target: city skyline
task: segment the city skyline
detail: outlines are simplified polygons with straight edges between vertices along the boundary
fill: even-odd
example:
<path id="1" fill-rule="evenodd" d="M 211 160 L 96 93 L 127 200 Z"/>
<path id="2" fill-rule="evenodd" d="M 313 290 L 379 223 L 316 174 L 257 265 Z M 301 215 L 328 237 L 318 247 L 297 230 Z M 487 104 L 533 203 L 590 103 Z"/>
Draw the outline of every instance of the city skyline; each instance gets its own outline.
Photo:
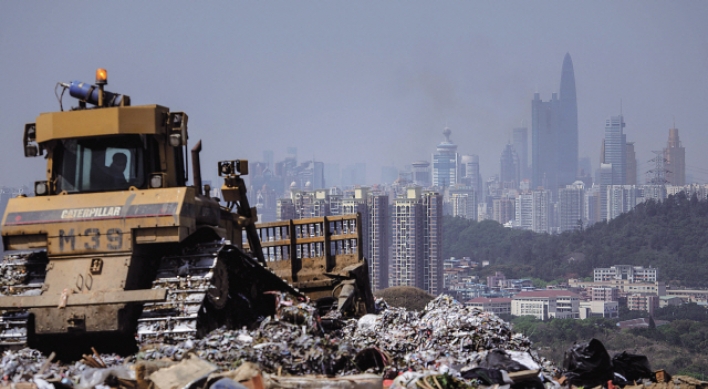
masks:
<path id="1" fill-rule="evenodd" d="M 17 167 L 0 171 L 0 184 L 18 187 L 43 178 L 42 159 L 25 159 L 19 145 L 22 128 L 41 112 L 54 111 L 60 107 L 52 91 L 57 81 L 83 80 L 91 83 L 96 67 L 108 68 L 108 90 L 131 96 L 134 104 L 159 104 L 190 114 L 190 144 L 203 139 L 205 167 L 215 166 L 218 160 L 238 158 L 260 161 L 262 150 L 272 150 L 280 157 L 289 145 L 299 148 L 299 158 L 348 165 L 367 162 L 368 183 L 378 182 L 382 166 L 403 167 L 433 154 L 443 128 L 451 128 L 460 155 L 478 155 L 483 178 L 498 173 L 498 156 L 514 130 L 532 119 L 528 102 L 536 91 L 546 101 L 553 91 L 561 91 L 557 68 L 565 53 L 572 54 L 577 96 L 580 157 L 589 157 L 595 169 L 605 117 L 619 113 L 621 100 L 628 139 L 634 139 L 640 177 L 648 168 L 651 151 L 662 148 L 674 119 L 686 149 L 686 174 L 698 181 L 707 181 L 708 156 L 697 150 L 708 142 L 708 114 L 701 108 L 708 104 L 708 79 L 705 72 L 708 6 L 702 3 L 627 2 L 539 3 L 513 2 L 503 3 L 463 3 L 438 6 L 415 1 L 404 5 L 363 2 L 355 4 L 298 4 L 220 3 L 218 7 L 185 2 L 166 9 L 157 4 L 1 3 L 0 13 L 0 76 L 5 90 L 0 96 L 0 125 L 9 140 L 0 145 L 0 164 Z M 108 39 L 98 33 L 107 24 L 120 26 L 124 32 Z M 204 178 L 216 180 L 216 173 L 205 168 Z M 68 25 L 63 21 L 77 18 L 86 23 Z M 65 95 L 64 108 L 77 104 Z M 159 12 L 165 17 L 153 21 L 149 16 Z"/>

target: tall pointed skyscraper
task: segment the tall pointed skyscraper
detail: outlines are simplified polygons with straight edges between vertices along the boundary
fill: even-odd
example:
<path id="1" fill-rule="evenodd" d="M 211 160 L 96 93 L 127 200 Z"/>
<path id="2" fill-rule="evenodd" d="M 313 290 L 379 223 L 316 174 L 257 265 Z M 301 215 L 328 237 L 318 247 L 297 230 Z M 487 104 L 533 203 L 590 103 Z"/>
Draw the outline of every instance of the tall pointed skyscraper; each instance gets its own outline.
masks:
<path id="1" fill-rule="evenodd" d="M 578 172 L 578 125 L 576 93 L 573 64 L 570 56 L 567 52 L 563 61 L 560 85 L 560 118 L 558 138 L 558 181 L 559 186 L 571 185 L 576 179 Z"/>
<path id="2" fill-rule="evenodd" d="M 532 103 L 532 184 L 534 188 L 541 186 L 550 191 L 555 199 L 559 188 L 571 184 L 576 180 L 578 163 L 578 134 L 577 107 L 573 65 L 569 54 L 566 54 L 563 62 L 560 89 L 560 95 L 553 93 L 551 100 L 547 102 L 541 101 L 539 93 L 535 94 Z"/>

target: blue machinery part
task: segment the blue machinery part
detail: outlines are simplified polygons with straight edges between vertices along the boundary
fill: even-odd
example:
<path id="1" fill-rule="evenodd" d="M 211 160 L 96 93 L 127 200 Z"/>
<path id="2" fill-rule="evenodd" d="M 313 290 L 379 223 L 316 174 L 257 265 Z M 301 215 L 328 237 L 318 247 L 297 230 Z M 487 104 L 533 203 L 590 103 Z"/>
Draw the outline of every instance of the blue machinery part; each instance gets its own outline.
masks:
<path id="1" fill-rule="evenodd" d="M 73 81 L 68 85 L 69 91 L 71 96 L 93 105 L 98 105 L 98 100 L 99 88 L 94 85 L 78 81 Z M 125 105 L 130 105 L 130 97 L 106 91 L 104 91 L 104 106 L 109 107 L 113 107 L 120 106 L 124 99 L 125 101 Z M 63 86 L 68 87 L 64 83 Z"/>

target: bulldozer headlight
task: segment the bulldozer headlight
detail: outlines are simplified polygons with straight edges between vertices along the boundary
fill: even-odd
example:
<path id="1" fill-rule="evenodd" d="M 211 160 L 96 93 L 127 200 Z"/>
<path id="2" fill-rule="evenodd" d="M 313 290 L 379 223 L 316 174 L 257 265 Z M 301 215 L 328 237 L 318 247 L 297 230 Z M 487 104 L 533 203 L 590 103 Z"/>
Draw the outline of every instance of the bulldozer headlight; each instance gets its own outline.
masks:
<path id="1" fill-rule="evenodd" d="M 242 159 L 243 160 L 219 161 L 218 164 L 218 170 L 219 176 L 240 175 L 248 175 L 248 160 Z"/>
<path id="2" fill-rule="evenodd" d="M 47 181 L 36 181 L 34 187 L 34 191 L 36 196 L 41 196 L 48 195 L 49 192 L 48 183 Z"/>
<path id="3" fill-rule="evenodd" d="M 159 188 L 163 187 L 165 181 L 162 173 L 157 173 L 159 174 L 153 174 L 150 178 L 150 187 L 153 188 Z"/>
<path id="4" fill-rule="evenodd" d="M 170 134 L 169 140 L 172 147 L 179 147 L 182 143 L 182 138 L 180 133 L 172 133 L 174 134 Z"/>

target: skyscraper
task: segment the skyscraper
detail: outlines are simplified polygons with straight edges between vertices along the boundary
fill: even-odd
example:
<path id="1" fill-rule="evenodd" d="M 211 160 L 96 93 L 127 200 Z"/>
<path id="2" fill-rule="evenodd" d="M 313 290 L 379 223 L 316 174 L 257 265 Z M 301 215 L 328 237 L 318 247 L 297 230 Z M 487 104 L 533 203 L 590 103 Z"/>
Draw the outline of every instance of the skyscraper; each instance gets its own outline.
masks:
<path id="1" fill-rule="evenodd" d="M 559 185 L 567 185 L 572 184 L 576 180 L 578 167 L 578 126 L 576 92 L 573 64 L 569 53 L 566 53 L 563 61 L 560 88 L 560 118 L 558 138 L 558 171 Z"/>
<path id="2" fill-rule="evenodd" d="M 686 184 L 685 171 L 685 149 L 680 142 L 678 130 L 677 128 L 671 128 L 669 131 L 669 137 L 667 142 L 667 146 L 664 150 L 664 158 L 666 162 L 665 166 L 667 171 L 666 177 L 669 184 L 677 186 L 682 186 Z"/>
<path id="3" fill-rule="evenodd" d="M 438 144 L 436 153 L 432 155 L 433 166 L 432 167 L 432 185 L 441 188 L 445 188 L 453 185 L 457 183 L 457 176 L 459 169 L 459 156 L 457 152 L 457 145 L 451 142 L 450 137 L 451 131 L 447 126 L 443 132 L 446 140 Z"/>
<path id="4" fill-rule="evenodd" d="M 557 170 L 558 166 L 557 159 L 557 143 L 558 121 L 557 117 L 560 107 L 557 94 L 553 93 L 550 101 L 545 102 L 540 99 L 540 93 L 535 93 L 532 102 L 532 188 L 544 187 L 548 189 L 557 187 Z"/>
<path id="5" fill-rule="evenodd" d="M 626 185 L 627 164 L 626 147 L 627 143 L 626 136 L 623 132 L 625 125 L 622 114 L 618 116 L 613 116 L 606 120 L 605 128 L 604 149 L 604 164 L 612 164 L 612 181 L 609 185 Z"/>
<path id="6" fill-rule="evenodd" d="M 578 161 L 578 140 L 577 107 L 573 65 L 570 55 L 566 54 L 563 62 L 560 87 L 560 97 L 554 92 L 550 101 L 544 102 L 540 99 L 540 95 L 536 93 L 532 102 L 532 184 L 534 188 L 541 186 L 551 191 L 552 195 L 556 197 L 559 186 L 572 184 L 576 180 Z"/>
<path id="7" fill-rule="evenodd" d="M 503 188 L 514 189 L 518 189 L 520 178 L 520 164 L 518 155 L 511 143 L 508 143 L 502 153 L 500 160 L 500 180 Z"/>
<path id="8" fill-rule="evenodd" d="M 520 128 L 514 128 L 512 134 L 512 141 L 514 149 L 518 155 L 519 161 L 521 179 L 525 179 L 530 178 L 528 170 L 528 130 L 525 126 Z"/>

